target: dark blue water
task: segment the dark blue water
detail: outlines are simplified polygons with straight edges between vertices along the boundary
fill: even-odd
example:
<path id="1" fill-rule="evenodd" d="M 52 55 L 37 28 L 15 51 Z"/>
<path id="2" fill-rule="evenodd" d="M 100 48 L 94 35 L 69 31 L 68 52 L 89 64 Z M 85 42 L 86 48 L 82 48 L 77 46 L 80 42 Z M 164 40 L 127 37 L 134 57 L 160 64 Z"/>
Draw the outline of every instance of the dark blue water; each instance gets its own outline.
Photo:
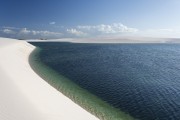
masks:
<path id="1" fill-rule="evenodd" d="M 90 44 L 68 43 L 32 43 L 37 46 L 43 49 L 40 55 L 42 62 L 49 66 L 58 72 L 71 80 L 83 88 L 94 94 L 110 104 L 115 107 L 118 108 L 136 118 L 143 120 L 180 120 L 180 44 Z"/>

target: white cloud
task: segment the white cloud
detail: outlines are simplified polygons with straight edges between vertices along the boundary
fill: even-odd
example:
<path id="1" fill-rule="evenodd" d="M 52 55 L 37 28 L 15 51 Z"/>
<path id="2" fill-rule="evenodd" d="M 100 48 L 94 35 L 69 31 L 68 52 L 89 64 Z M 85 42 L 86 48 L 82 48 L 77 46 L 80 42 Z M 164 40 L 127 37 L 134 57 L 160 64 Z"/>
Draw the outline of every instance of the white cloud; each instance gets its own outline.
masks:
<path id="1" fill-rule="evenodd" d="M 56 32 L 44 30 L 32 30 L 25 28 L 6 27 L 2 27 L 0 30 L 0 35 L 2 36 L 15 38 L 30 39 L 36 39 L 41 38 L 52 39 L 70 37 L 88 37 L 107 37 L 116 38 L 121 37 L 132 36 L 139 37 L 137 36 L 148 37 L 180 37 L 180 30 L 171 29 L 167 28 L 152 29 L 138 30 L 137 28 L 129 27 L 123 24 L 119 23 L 115 23 L 111 24 L 107 24 L 91 25 L 81 25 L 73 27 L 68 29 L 65 27 L 64 26 L 61 28 L 59 29 L 63 32 Z M 54 23 L 53 23 L 51 24 L 56 24 Z"/>
<path id="2" fill-rule="evenodd" d="M 76 36 L 81 37 L 88 35 L 87 34 L 81 31 L 79 31 L 76 29 L 67 29 L 67 32 Z"/>
<path id="3" fill-rule="evenodd" d="M 59 32 L 44 31 L 30 30 L 29 30 L 25 28 L 24 27 L 21 31 L 20 29 L 19 35 L 22 36 L 20 35 L 30 38 L 30 37 L 34 37 L 39 38 L 37 37 L 41 38 L 39 37 L 48 38 L 53 38 L 51 39 L 56 38 L 61 38 L 63 34 Z"/>
<path id="4" fill-rule="evenodd" d="M 137 30 L 139 29 L 128 27 L 120 23 L 114 23 L 112 24 L 108 24 L 92 25 L 93 26 L 89 25 L 80 25 L 70 29 L 67 29 L 67 32 L 79 37 L 89 37 L 102 36 L 113 35 L 117 36 L 118 35 L 133 34 L 139 31 Z"/>
<path id="5" fill-rule="evenodd" d="M 35 31 L 34 33 L 38 34 L 45 37 L 58 37 L 56 38 L 61 37 L 62 37 L 63 34 L 58 32 L 44 31 Z"/>
<path id="6" fill-rule="evenodd" d="M 37 39 L 41 38 L 50 39 L 62 38 L 64 34 L 60 32 L 55 32 L 44 30 L 46 31 L 40 30 L 42 31 L 35 30 L 31 30 L 26 28 L 22 28 L 8 27 L 2 27 L 2 29 L 0 29 L 0 36 L 5 37 L 17 38 L 20 39 L 18 38 L 23 39 Z"/>
<path id="7" fill-rule="evenodd" d="M 15 28 L 9 29 L 8 30 L 7 28 L 2 30 L 3 32 L 4 33 L 9 34 L 13 34 L 15 38 L 22 38 L 26 39 L 43 38 L 52 39 L 56 38 L 60 38 L 64 35 L 62 33 L 58 32 L 44 31 L 30 30 L 26 28 L 16 29 Z"/>
<path id="8" fill-rule="evenodd" d="M 51 22 L 48 24 L 52 25 L 56 24 L 56 22 L 52 21 L 54 22 Z"/>
<path id="9" fill-rule="evenodd" d="M 14 33 L 15 38 L 42 38 L 40 37 L 52 39 L 54 38 L 71 37 L 90 37 L 103 36 L 110 35 L 108 36 L 130 34 L 135 33 L 139 30 L 135 28 L 128 27 L 120 23 L 115 23 L 113 24 L 101 24 L 92 26 L 88 25 L 81 25 L 67 29 L 67 28 L 63 26 L 61 29 L 64 30 L 61 34 L 60 32 L 44 31 L 32 30 L 25 28 L 6 27 L 3 28 L 7 30 L 3 32 L 9 33 Z M 54 22 L 53 22 L 48 23 L 52 25 L 57 24 Z"/>
<path id="10" fill-rule="evenodd" d="M 116 34 L 129 33 L 133 33 L 138 31 L 139 30 L 135 28 L 131 28 L 124 25 L 120 23 L 115 23 L 108 25 L 106 24 L 102 24 L 94 26 L 77 26 L 77 29 L 88 32 L 89 33 L 104 34 Z"/>
<path id="11" fill-rule="evenodd" d="M 19 32 L 19 34 L 30 34 L 32 32 L 26 28 L 22 28 Z"/>
<path id="12" fill-rule="evenodd" d="M 14 34 L 16 33 L 12 30 L 8 29 L 1 30 L 5 33 L 8 34 Z"/>
<path id="13" fill-rule="evenodd" d="M 55 32 L 45 31 L 37 31 L 33 30 L 30 32 L 34 35 L 40 35 L 45 36 L 58 35 L 62 35 L 62 33 Z"/>

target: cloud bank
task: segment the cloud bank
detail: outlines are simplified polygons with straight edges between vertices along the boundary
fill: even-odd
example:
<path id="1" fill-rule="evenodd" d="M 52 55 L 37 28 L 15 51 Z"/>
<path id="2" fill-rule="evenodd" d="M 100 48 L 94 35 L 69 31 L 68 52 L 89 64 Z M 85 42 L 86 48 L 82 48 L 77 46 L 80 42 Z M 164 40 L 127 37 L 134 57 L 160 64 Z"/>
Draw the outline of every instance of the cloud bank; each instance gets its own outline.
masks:
<path id="1" fill-rule="evenodd" d="M 91 26 L 89 25 L 80 25 L 70 28 L 65 28 L 67 29 L 60 27 L 59 30 L 60 28 L 62 32 L 60 32 L 44 31 L 31 30 L 27 28 L 23 28 L 7 27 L 3 27 L 0 33 L 1 36 L 10 37 L 21 39 L 41 39 L 39 38 L 48 39 L 65 38 L 69 37 L 73 38 L 82 37 L 94 37 L 110 35 L 120 35 L 136 33 L 139 30 L 135 28 L 128 27 L 120 23 L 114 23 L 112 24 L 103 24 Z M 51 22 L 48 24 L 53 25 L 57 24 L 55 23 L 57 22 Z"/>
<path id="2" fill-rule="evenodd" d="M 110 34 L 125 33 L 131 33 L 136 32 L 139 30 L 135 28 L 130 28 L 120 23 L 113 23 L 115 24 L 108 25 L 104 24 L 93 26 L 77 26 L 78 29 L 86 31 L 91 33 L 92 32 L 96 32 L 106 34 Z"/>
<path id="3" fill-rule="evenodd" d="M 12 30 L 5 28 L 7 29 L 3 29 L 3 32 L 7 34 L 14 34 L 16 33 Z"/>
<path id="4" fill-rule="evenodd" d="M 56 31 L 40 30 L 33 30 L 26 28 L 5 27 L 0 28 L 0 36 L 3 37 L 9 37 L 19 39 L 50 39 L 69 38 L 89 38 L 106 37 L 110 37 L 115 38 L 120 37 L 129 36 L 152 37 L 180 37 L 180 32 L 179 32 L 176 30 L 171 29 L 167 28 L 140 30 L 136 28 L 130 27 L 127 26 L 121 23 L 106 24 L 92 25 L 80 25 L 73 27 L 68 28 L 66 27 L 58 27 L 55 22 L 51 22 L 48 24 L 53 25 L 51 29 L 55 27 L 56 27 Z"/>
<path id="5" fill-rule="evenodd" d="M 136 28 L 131 28 L 124 25 L 120 23 L 114 23 L 112 24 L 102 24 L 93 26 L 87 25 L 81 26 L 83 25 L 76 26 L 75 28 L 67 29 L 68 32 L 73 34 L 77 36 L 81 36 L 79 35 L 86 36 L 95 36 L 110 35 L 117 35 L 128 34 L 135 33 L 139 30 Z M 77 34 L 73 32 L 77 31 L 79 31 L 77 32 L 82 34 Z"/>
<path id="6" fill-rule="evenodd" d="M 67 29 L 67 32 L 72 35 L 79 37 L 83 37 L 87 36 L 87 33 L 85 33 L 76 29 L 70 28 L 72 29 Z"/>
<path id="7" fill-rule="evenodd" d="M 15 28 L 8 27 L 4 28 L 4 29 L 0 31 L 1 32 L 1 36 L 4 37 L 9 37 L 19 39 L 57 39 L 62 37 L 63 35 L 62 33 L 58 32 L 44 31 L 30 30 L 26 28 Z"/>

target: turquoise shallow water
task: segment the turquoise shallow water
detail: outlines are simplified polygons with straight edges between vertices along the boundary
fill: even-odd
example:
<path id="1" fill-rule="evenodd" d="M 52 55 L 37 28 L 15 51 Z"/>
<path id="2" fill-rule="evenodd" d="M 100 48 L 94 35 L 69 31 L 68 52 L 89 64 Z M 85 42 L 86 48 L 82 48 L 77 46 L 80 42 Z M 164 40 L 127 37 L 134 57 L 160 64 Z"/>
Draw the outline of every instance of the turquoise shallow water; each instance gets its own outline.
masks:
<path id="1" fill-rule="evenodd" d="M 72 81 L 74 83 L 108 103 L 112 106 L 125 112 L 136 118 L 144 120 L 180 120 L 180 44 L 109 44 L 95 44 L 61 43 L 31 43 L 43 49 L 40 55 L 41 62 L 42 62 L 51 68 Z"/>

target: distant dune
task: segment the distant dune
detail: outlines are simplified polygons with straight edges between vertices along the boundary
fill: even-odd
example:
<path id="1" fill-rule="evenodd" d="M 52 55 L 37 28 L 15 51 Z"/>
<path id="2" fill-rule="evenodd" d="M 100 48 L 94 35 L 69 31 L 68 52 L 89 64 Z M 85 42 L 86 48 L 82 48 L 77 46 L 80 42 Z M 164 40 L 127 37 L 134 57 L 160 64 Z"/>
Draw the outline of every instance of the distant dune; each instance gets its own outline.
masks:
<path id="1" fill-rule="evenodd" d="M 54 39 L 48 40 L 50 39 L 44 40 L 28 40 L 26 41 L 33 42 L 50 42 L 48 41 L 55 42 L 65 42 L 82 43 L 180 43 L 180 38 L 162 38 L 146 37 L 100 37 L 96 38 L 66 38 L 58 39 Z"/>

